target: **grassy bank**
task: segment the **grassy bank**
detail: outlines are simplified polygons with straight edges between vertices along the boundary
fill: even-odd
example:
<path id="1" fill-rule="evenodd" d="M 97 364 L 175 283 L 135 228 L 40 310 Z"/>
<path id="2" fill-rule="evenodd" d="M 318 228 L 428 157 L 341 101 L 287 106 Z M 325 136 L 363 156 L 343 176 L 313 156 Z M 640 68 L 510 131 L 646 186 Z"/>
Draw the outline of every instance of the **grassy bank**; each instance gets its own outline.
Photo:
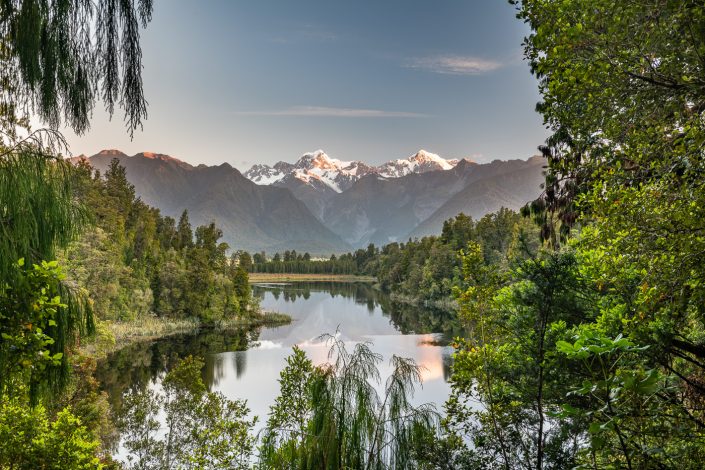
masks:
<path id="1" fill-rule="evenodd" d="M 105 321 L 97 323 L 96 335 L 81 345 L 80 350 L 81 354 L 97 358 L 101 358 L 134 342 L 153 340 L 177 334 L 193 333 L 203 328 L 226 329 L 241 327 L 276 326 L 287 324 L 291 322 L 291 316 L 275 312 L 265 312 L 248 317 L 221 320 L 214 323 L 205 324 L 196 319 L 172 319 L 149 316 L 126 322 Z"/>
<path id="2" fill-rule="evenodd" d="M 306 281 L 344 282 L 375 282 L 375 278 L 371 276 L 341 275 L 325 274 L 275 273 L 249 273 L 249 279 L 250 283 L 267 282 L 283 282 Z"/>

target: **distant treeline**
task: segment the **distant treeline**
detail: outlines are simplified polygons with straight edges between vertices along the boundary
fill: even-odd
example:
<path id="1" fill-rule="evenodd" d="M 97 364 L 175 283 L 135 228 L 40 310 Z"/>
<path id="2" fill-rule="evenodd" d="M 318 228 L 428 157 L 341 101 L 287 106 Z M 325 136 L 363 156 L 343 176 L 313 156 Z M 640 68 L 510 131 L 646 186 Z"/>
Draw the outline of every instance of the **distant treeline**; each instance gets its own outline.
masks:
<path id="1" fill-rule="evenodd" d="M 345 274 L 349 275 L 366 274 L 369 262 L 378 256 L 379 250 L 371 243 L 366 250 L 360 249 L 353 253 L 348 253 L 338 256 L 334 254 L 328 259 L 314 258 L 308 253 L 300 254 L 294 250 L 276 254 L 270 258 L 263 252 L 252 255 L 246 252 L 238 252 L 240 265 L 250 272 L 261 273 L 281 273 L 328 274 Z"/>
<path id="2" fill-rule="evenodd" d="M 367 248 L 337 256 L 333 255 L 328 259 L 315 259 L 308 253 L 301 254 L 294 251 L 289 251 L 269 257 L 263 252 L 252 255 L 246 252 L 237 253 L 240 265 L 249 272 L 264 273 L 344 274 L 375 276 L 384 290 L 419 300 L 441 300 L 450 298 L 453 288 L 461 285 L 462 274 L 459 253 L 471 242 L 476 242 L 482 246 L 486 264 L 502 264 L 509 256 L 516 257 L 521 251 L 534 252 L 538 248 L 539 240 L 537 229 L 530 221 L 513 211 L 503 208 L 476 221 L 467 215 L 461 214 L 445 222 L 440 236 L 430 236 L 401 243 L 393 242 L 380 249 L 371 243 Z"/>

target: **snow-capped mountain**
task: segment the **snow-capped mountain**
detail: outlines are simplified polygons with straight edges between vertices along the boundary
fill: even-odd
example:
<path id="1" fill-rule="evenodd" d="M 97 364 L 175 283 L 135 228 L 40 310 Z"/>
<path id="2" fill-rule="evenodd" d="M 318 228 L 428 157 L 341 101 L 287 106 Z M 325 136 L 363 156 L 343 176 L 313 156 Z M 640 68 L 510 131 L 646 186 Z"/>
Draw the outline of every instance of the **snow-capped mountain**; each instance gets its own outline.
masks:
<path id="1" fill-rule="evenodd" d="M 404 176 L 408 174 L 415 173 L 419 174 L 431 171 L 448 170 L 454 168 L 459 161 L 458 159 L 450 160 L 446 160 L 435 154 L 426 151 L 422 149 L 412 156 L 406 159 L 399 159 L 390 161 L 377 167 L 377 173 L 381 176 L 389 178 L 395 178 Z"/>
<path id="2" fill-rule="evenodd" d="M 193 224 L 204 224 L 215 220 L 224 233 L 223 239 L 236 249 L 279 251 L 290 249 L 320 254 L 341 252 L 373 243 L 380 246 L 395 241 L 441 233 L 444 221 L 462 212 L 476 219 L 504 207 L 516 210 L 540 195 L 545 160 L 539 156 L 524 160 L 501 160 L 480 164 L 464 159 L 457 161 L 447 160 L 425 151 L 375 167 L 359 161 L 343 161 L 331 158 L 321 150 L 305 154 L 295 163 L 280 162 L 272 166 L 255 165 L 244 175 L 226 163 L 217 166 L 193 165 L 163 154 L 144 152 L 131 157 L 118 150 L 105 150 L 91 157 L 78 156 L 71 161 L 86 160 L 103 174 L 115 158 L 125 167 L 128 178 L 143 201 L 161 209 L 162 213 L 176 218 L 187 208 Z"/>
<path id="3" fill-rule="evenodd" d="M 347 189 L 361 177 L 367 174 L 376 172 L 375 168 L 358 161 L 343 161 L 329 157 L 322 149 L 317 151 L 304 154 L 296 163 L 292 164 L 284 162 L 279 162 L 273 166 L 261 164 L 255 165 L 243 175 L 258 184 L 286 186 L 287 180 L 295 179 L 323 191 L 330 189 L 338 193 Z"/>
<path id="4" fill-rule="evenodd" d="M 397 178 L 413 173 L 424 173 L 430 171 L 448 170 L 454 168 L 460 160 L 446 160 L 435 154 L 422 150 L 406 159 L 399 159 L 390 161 L 382 165 L 375 167 L 360 161 L 343 161 L 329 157 L 322 149 L 317 151 L 305 154 L 294 164 L 279 162 L 273 166 L 258 164 L 243 174 L 255 184 L 284 186 L 291 187 L 295 180 L 320 191 L 332 190 L 338 194 L 348 189 L 358 180 L 367 174 L 375 174 L 385 178 Z"/>
<path id="5" fill-rule="evenodd" d="M 267 185 L 258 185 L 247 179 L 236 169 L 226 163 L 216 166 L 199 165 L 195 166 L 164 154 L 144 152 L 131 156 L 117 150 L 105 150 L 90 157 L 82 156 L 71 159 L 74 163 L 84 160 L 103 175 L 115 158 L 125 168 L 127 178 L 134 186 L 136 194 L 146 203 L 160 209 L 162 214 L 178 219 L 185 208 L 194 226 L 215 222 L 223 231 L 223 239 L 233 249 L 243 249 L 256 252 L 263 250 L 274 252 L 289 249 L 321 254 L 345 251 L 351 247 L 328 229 L 313 215 L 304 202 L 298 199 L 288 189 Z"/>
<path id="6" fill-rule="evenodd" d="M 255 183 L 261 185 L 270 185 L 282 179 L 286 173 L 278 168 L 277 167 L 278 164 L 273 167 L 263 164 L 256 164 L 243 175 Z M 284 163 L 283 161 L 278 163 Z"/>

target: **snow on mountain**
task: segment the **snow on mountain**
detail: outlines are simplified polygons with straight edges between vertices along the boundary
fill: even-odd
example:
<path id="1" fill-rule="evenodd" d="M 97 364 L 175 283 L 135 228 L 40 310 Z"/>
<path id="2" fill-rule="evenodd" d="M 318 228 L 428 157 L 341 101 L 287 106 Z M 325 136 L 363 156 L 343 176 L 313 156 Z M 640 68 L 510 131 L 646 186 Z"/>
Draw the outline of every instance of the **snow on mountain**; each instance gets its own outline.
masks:
<path id="1" fill-rule="evenodd" d="M 448 170 L 454 168 L 460 160 L 446 160 L 435 154 L 422 150 L 406 159 L 397 159 L 376 167 L 372 166 L 360 161 L 343 161 L 329 157 L 324 151 L 320 149 L 314 152 L 306 153 L 294 164 L 279 162 L 273 166 L 257 164 L 243 174 L 249 179 L 258 184 L 267 185 L 284 185 L 287 179 L 294 178 L 315 188 L 330 189 L 338 193 L 345 191 L 364 175 L 373 174 L 386 178 L 397 178 L 413 173 L 424 173 L 430 171 Z"/>
<path id="2" fill-rule="evenodd" d="M 264 164 L 256 164 L 243 175 L 255 183 L 261 185 L 270 185 L 282 179 L 286 174 L 277 169 Z"/>
<path id="3" fill-rule="evenodd" d="M 261 164 L 255 165 L 243 175 L 258 184 L 274 184 L 281 183 L 287 178 L 295 178 L 307 184 L 331 189 L 338 193 L 347 189 L 358 179 L 367 174 L 376 172 L 374 168 L 359 161 L 343 161 L 329 157 L 322 149 L 317 151 L 304 154 L 296 163 L 292 164 L 284 162 L 279 162 L 273 166 Z"/>
<path id="4" fill-rule="evenodd" d="M 437 155 L 426 151 L 422 149 L 407 159 L 399 159 L 388 162 L 378 167 L 378 173 L 382 176 L 390 178 L 401 177 L 413 173 L 424 173 L 428 171 L 448 170 L 453 168 L 458 162 L 458 160 L 449 161 L 444 159 Z"/>
<path id="5" fill-rule="evenodd" d="M 294 165 L 294 176 L 304 182 L 311 184 L 315 182 L 319 182 L 338 193 L 346 190 L 356 181 L 361 177 L 367 174 L 375 172 L 374 168 L 359 161 L 343 161 L 329 157 L 324 151 L 320 149 L 314 152 L 304 154 Z"/>

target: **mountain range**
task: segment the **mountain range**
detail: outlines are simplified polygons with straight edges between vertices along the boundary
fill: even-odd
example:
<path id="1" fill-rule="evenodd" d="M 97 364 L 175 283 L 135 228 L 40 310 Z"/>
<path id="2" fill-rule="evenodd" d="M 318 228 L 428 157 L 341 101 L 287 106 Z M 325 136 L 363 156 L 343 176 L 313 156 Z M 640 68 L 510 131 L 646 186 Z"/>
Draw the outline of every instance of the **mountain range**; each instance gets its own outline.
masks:
<path id="1" fill-rule="evenodd" d="M 540 193 L 544 160 L 540 157 L 478 164 L 467 159 L 448 160 L 423 150 L 407 158 L 392 160 L 376 167 L 360 161 L 343 161 L 330 157 L 321 150 L 305 154 L 294 163 L 279 162 L 272 166 L 255 165 L 243 174 L 225 162 L 219 166 L 191 165 L 167 155 L 145 152 L 129 156 L 117 150 L 104 150 L 90 157 L 80 156 L 73 159 L 86 158 L 95 169 L 105 171 L 114 157 L 119 160 L 139 196 L 147 203 L 176 218 L 186 208 L 194 225 L 214 221 L 223 229 L 225 241 L 236 249 L 271 252 L 292 249 L 320 254 L 345 251 L 372 243 L 379 245 L 439 233 L 445 220 L 462 212 L 477 218 L 503 207 L 517 209 Z"/>
<path id="2" fill-rule="evenodd" d="M 258 185 L 245 178 L 239 171 L 226 163 L 216 166 L 199 165 L 195 166 L 166 155 L 147 152 L 129 156 L 117 150 L 105 150 L 88 158 L 88 162 L 97 170 L 105 172 L 115 157 L 126 170 L 127 179 L 134 185 L 137 195 L 146 203 L 177 219 L 184 209 L 188 210 L 191 223 L 195 226 L 215 221 L 224 233 L 223 239 L 234 249 L 277 251 L 292 249 L 314 253 L 328 253 L 344 251 L 350 247 L 312 215 L 305 205 L 284 188 Z M 74 159 L 87 158 L 80 155 Z"/>

